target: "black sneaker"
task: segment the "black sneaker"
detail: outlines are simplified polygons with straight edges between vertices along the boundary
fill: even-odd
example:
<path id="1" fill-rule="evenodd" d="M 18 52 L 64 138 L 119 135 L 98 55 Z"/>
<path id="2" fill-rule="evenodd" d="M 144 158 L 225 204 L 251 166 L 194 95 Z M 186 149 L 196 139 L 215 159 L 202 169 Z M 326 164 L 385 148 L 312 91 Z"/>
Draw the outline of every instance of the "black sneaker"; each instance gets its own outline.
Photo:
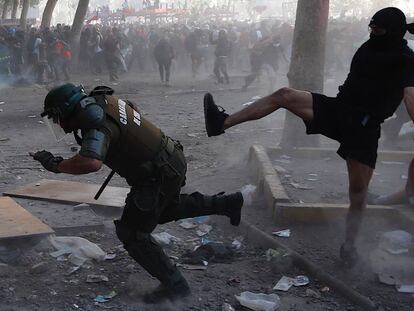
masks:
<path id="1" fill-rule="evenodd" d="M 229 116 L 222 107 L 217 106 L 214 101 L 213 97 L 210 93 L 206 93 L 204 97 L 204 108 L 205 124 L 208 137 L 217 136 L 224 133 L 224 120 Z"/>
<path id="2" fill-rule="evenodd" d="M 190 295 L 191 291 L 189 287 L 187 282 L 185 281 L 177 283 L 170 287 L 161 284 L 155 289 L 151 292 L 144 295 L 143 297 L 143 301 L 148 304 L 154 304 L 159 303 L 166 300 L 174 301 L 182 299 Z"/>
<path id="3" fill-rule="evenodd" d="M 225 211 L 225 215 L 229 217 L 231 225 L 236 226 L 240 225 L 241 217 L 241 211 L 244 201 L 243 196 L 241 192 L 238 192 L 225 196 L 226 204 Z"/>
<path id="4" fill-rule="evenodd" d="M 353 267 L 357 262 L 359 258 L 356 248 L 345 243 L 341 245 L 340 252 L 340 257 L 344 265 L 349 268 Z"/>

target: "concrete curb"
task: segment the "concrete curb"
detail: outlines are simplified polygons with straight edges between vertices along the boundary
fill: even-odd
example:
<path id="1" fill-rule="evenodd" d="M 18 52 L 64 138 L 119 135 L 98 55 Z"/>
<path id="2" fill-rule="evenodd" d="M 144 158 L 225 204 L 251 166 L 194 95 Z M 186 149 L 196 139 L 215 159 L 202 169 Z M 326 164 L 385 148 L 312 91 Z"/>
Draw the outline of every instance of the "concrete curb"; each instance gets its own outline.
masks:
<path id="1" fill-rule="evenodd" d="M 348 204 L 342 204 L 308 203 L 301 204 L 297 203 L 289 203 L 290 200 L 268 155 L 267 150 L 272 154 L 282 154 L 288 151 L 272 147 L 268 149 L 260 145 L 253 145 L 250 149 L 249 163 L 254 182 L 258 185 L 258 189 L 264 194 L 266 204 L 272 211 L 272 217 L 279 222 L 291 219 L 300 222 L 308 222 L 312 223 L 325 221 L 345 216 L 348 210 Z M 317 156 L 322 157 L 331 154 L 333 149 L 303 148 L 288 149 L 294 151 L 294 156 L 298 155 L 305 156 Z M 367 205 L 366 212 L 370 214 L 384 214 L 393 216 L 399 215 L 399 211 L 391 207 L 378 205 Z M 404 152 L 400 154 L 407 155 Z"/>
<path id="2" fill-rule="evenodd" d="M 272 164 L 268 156 L 264 147 L 259 145 L 253 145 L 250 149 L 249 162 L 251 173 L 254 181 L 258 186 L 260 192 L 261 190 L 264 194 L 267 206 L 272 210 L 277 202 L 289 202 L 290 199 L 285 190 L 281 182 L 277 173 L 274 169 Z"/>
<path id="3" fill-rule="evenodd" d="M 256 245 L 264 248 L 283 249 L 290 254 L 293 260 L 294 264 L 324 283 L 335 290 L 350 301 L 360 306 L 365 310 L 376 310 L 377 306 L 368 298 L 362 295 L 344 283 L 332 277 L 328 274 L 298 253 L 287 247 L 272 237 L 243 219 L 240 225 L 240 231 L 249 241 Z"/>

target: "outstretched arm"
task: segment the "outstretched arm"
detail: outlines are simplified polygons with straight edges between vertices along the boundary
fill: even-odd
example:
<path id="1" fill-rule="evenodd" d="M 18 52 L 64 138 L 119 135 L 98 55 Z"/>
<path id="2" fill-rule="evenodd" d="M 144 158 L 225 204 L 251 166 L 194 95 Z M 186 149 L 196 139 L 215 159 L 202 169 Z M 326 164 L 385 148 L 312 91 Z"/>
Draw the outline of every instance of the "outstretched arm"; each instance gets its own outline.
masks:
<path id="1" fill-rule="evenodd" d="M 64 173 L 76 175 L 92 173 L 97 171 L 101 169 L 103 163 L 99 160 L 82 156 L 78 154 L 71 158 L 64 160 L 58 164 L 58 168 L 59 172 Z"/>

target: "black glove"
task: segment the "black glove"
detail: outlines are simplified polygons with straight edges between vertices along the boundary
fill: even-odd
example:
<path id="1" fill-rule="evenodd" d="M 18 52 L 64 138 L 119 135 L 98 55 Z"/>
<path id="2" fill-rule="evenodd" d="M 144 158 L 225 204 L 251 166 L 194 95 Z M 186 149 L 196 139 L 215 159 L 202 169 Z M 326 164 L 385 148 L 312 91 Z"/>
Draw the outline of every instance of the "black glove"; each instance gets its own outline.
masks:
<path id="1" fill-rule="evenodd" d="M 61 173 L 58 171 L 58 167 L 59 163 L 63 161 L 63 158 L 59 156 L 56 157 L 51 153 L 47 151 L 43 150 L 44 151 L 39 151 L 34 154 L 33 157 L 35 160 L 39 161 L 46 170 L 56 173 Z"/>

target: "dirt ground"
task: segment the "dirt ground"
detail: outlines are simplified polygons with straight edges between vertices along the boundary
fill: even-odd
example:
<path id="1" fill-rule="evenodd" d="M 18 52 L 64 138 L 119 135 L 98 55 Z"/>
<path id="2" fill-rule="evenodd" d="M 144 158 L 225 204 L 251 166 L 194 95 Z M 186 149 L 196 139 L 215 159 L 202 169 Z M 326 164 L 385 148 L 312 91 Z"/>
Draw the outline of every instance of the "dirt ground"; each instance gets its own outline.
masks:
<path id="1" fill-rule="evenodd" d="M 73 206 L 29 200 L 18 199 L 19 203 L 51 226 L 58 228 L 71 226 L 102 225 L 103 231 L 77 230 L 76 234 L 100 245 L 106 252 L 116 254 L 115 259 L 98 263 L 93 262 L 70 275 L 65 275 L 71 264 L 59 261 L 49 255 L 52 250 L 49 242 L 43 241 L 12 263 L 0 266 L 0 310 L 97 310 L 101 309 L 124 310 L 220 310 L 223 303 L 228 302 L 238 310 L 247 310 L 239 305 L 234 296 L 243 291 L 273 293 L 273 287 L 282 275 L 272 271 L 265 257 L 265 250 L 257 249 L 246 241 L 230 263 L 210 263 L 205 271 L 182 270 L 192 287 L 192 297 L 175 304 L 169 303 L 153 306 L 143 304 L 140 299 L 143 292 L 156 286 L 157 282 L 131 260 L 123 250 L 115 235 L 111 219 L 96 215 L 90 211 L 74 211 Z M 195 190 L 211 194 L 223 191 L 235 191 L 249 183 L 247 161 L 249 148 L 253 144 L 276 146 L 282 134 L 284 113 L 278 112 L 260 121 L 244 124 L 228 131 L 226 135 L 209 139 L 205 136 L 202 102 L 205 89 L 212 91 L 218 103 L 230 112 L 240 108 L 254 96 L 266 94 L 265 88 L 253 87 L 245 92 L 238 90 L 242 84 L 241 77 L 234 77 L 231 85 L 224 87 L 217 85 L 208 76 L 193 81 L 189 77 L 177 76 L 169 89 L 158 84 L 156 73 L 144 76 L 132 73 L 124 76 L 118 84 L 109 83 L 106 77 L 74 75 L 74 82 L 81 83 L 89 89 L 96 85 L 106 84 L 114 88 L 118 96 L 135 101 L 143 109 L 145 116 L 163 129 L 166 134 L 182 142 L 188 162 L 188 179 L 185 191 L 191 192 Z M 70 136 L 57 144 L 39 117 L 47 90 L 42 86 L 4 87 L 0 90 L 0 135 L 0 193 L 43 178 L 102 183 L 110 170 L 104 169 L 97 173 L 83 176 L 55 175 L 45 171 L 28 156 L 28 152 L 45 149 L 65 157 L 75 154 L 76 145 Z M 319 265 L 325 265 L 328 271 L 351 284 L 364 294 L 383 303 L 390 310 L 410 310 L 414 308 L 411 295 L 399 295 L 391 288 L 380 286 L 369 273 L 348 273 L 334 267 L 338 247 L 343 237 L 343 219 L 336 224 L 308 226 L 292 224 L 293 237 L 287 240 L 288 245 Z M 282 178 L 287 185 L 291 180 L 312 185 L 312 190 L 287 189 L 293 200 L 309 202 L 346 202 L 346 179 L 344 163 L 334 160 L 314 160 L 310 162 L 292 159 L 289 165 L 275 161 L 275 165 L 284 166 L 292 176 Z M 326 285 L 312 279 L 307 287 L 292 288 L 286 293 L 276 292 L 282 299 L 280 310 L 358 310 L 332 290 L 321 293 L 321 298 L 307 297 L 306 289 L 320 290 Z M 183 240 L 166 248 L 168 254 L 179 257 L 201 243 L 194 230 L 184 230 L 175 223 L 157 227 L 157 232 L 165 231 Z M 380 192 L 389 191 L 405 182 L 401 178 L 408 166 L 404 164 L 380 167 L 373 183 L 373 190 Z M 231 243 L 240 234 L 223 219 L 213 217 L 209 223 L 214 227 L 208 238 L 213 241 Z M 268 212 L 261 203 L 257 203 L 245 211 L 245 217 L 264 230 L 270 232 L 278 227 L 271 222 Z M 369 242 L 378 231 L 388 229 L 399 224 L 389 224 L 383 219 L 374 219 L 375 227 L 365 227 Z M 85 283 L 88 274 L 104 274 L 110 279 L 107 283 Z M 94 297 L 114 291 L 118 294 L 107 303 L 94 303 Z M 114 186 L 127 186 L 121 178 L 115 177 L 110 183 Z M 306 181 L 304 175 L 317 172 L 317 181 Z M 305 272 L 292 269 L 287 275 L 294 276 Z M 32 266 L 41 262 L 44 268 L 37 271 Z M 279 85 L 287 84 L 281 76 Z"/>

